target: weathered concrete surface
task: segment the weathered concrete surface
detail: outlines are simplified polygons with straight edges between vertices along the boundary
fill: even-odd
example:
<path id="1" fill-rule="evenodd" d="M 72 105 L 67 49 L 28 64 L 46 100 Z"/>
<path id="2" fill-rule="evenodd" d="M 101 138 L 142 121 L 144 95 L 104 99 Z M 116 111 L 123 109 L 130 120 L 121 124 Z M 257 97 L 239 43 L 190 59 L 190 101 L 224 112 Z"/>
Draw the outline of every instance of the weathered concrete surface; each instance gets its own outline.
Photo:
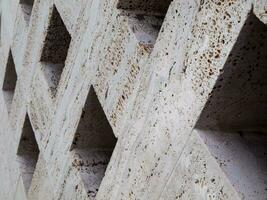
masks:
<path id="1" fill-rule="evenodd" d="M 0 178 L 1 182 L 0 199 L 182 199 L 267 199 L 266 155 L 266 71 L 265 67 L 267 39 L 266 35 L 266 20 L 267 4 L 266 0 L 235 0 L 231 1 L 213 0 L 134 1 L 122 0 L 35 0 L 31 8 L 32 1 L 1 0 L 1 39 L 0 80 L 4 83 L 9 58 L 12 53 L 17 76 L 16 86 L 10 88 L 14 100 L 7 102 L 4 97 L 5 87 L 0 98 L 1 151 Z M 26 115 L 28 115 L 39 150 L 36 167 L 27 190 L 18 156 L 18 149 L 23 148 L 21 142 L 25 139 L 22 135 Z M 31 154 L 27 153 L 25 165 L 31 166 Z M 96 103 L 89 103 L 93 107 L 87 108 L 87 101 Z M 89 95 L 92 88 L 96 95 Z"/>

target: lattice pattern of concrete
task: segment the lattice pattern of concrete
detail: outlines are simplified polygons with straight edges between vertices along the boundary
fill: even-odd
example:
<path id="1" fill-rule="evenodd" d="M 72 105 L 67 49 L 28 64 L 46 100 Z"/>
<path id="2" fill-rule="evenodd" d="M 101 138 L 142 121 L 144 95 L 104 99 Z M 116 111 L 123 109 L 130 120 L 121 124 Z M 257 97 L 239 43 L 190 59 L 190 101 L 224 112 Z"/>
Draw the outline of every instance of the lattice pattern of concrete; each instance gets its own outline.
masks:
<path id="1" fill-rule="evenodd" d="M 1 125 L 0 156 L 0 199 L 62 199 L 66 200 L 81 199 L 124 199 L 157 200 L 182 199 L 267 200 L 267 83 L 266 79 L 267 47 L 267 0 L 259 0 L 100 0 L 0 0 L 0 78 L 2 85 L 2 92 L 0 96 Z"/>

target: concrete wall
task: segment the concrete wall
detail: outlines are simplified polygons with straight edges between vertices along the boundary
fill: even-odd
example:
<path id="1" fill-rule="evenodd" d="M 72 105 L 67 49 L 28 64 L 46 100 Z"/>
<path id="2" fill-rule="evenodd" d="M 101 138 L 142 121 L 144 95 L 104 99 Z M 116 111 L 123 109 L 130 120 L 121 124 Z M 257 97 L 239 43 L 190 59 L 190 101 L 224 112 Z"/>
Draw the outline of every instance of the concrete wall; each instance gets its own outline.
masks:
<path id="1" fill-rule="evenodd" d="M 2 90 L 0 97 L 0 135 L 0 199 L 115 199 L 149 199 L 153 200 L 182 199 L 254 199 L 263 200 L 267 198 L 267 141 L 266 122 L 267 95 L 266 91 L 267 27 L 267 0 L 176 0 L 170 1 L 86 0 L 1 0 L 1 15 L 0 77 Z"/>

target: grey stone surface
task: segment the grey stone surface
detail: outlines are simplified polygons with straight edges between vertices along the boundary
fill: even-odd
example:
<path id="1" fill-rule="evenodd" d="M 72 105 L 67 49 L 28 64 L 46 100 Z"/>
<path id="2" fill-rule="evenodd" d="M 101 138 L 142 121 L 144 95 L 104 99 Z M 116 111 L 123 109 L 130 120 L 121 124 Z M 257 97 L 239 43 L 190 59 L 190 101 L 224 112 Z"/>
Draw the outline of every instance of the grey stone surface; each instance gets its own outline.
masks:
<path id="1" fill-rule="evenodd" d="M 2 85 L 2 95 L 0 95 L 0 160 L 0 199 L 62 199 L 66 200 L 81 199 L 145 200 L 168 199 L 224 199 L 265 200 L 267 196 L 267 182 L 266 87 L 267 4 L 266 0 L 177 0 L 170 1 L 140 0 L 135 1 L 127 0 L 0 0 L 0 78 Z M 6 93 L 13 98 L 6 98 Z"/>

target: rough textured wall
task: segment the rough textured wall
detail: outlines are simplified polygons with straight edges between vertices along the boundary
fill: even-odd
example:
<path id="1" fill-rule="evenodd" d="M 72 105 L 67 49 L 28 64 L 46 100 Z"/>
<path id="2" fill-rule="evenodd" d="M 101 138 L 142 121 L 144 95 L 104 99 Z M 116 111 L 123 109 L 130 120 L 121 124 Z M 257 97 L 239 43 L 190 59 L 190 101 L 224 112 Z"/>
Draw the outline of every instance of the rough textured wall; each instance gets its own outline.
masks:
<path id="1" fill-rule="evenodd" d="M 266 75 L 267 47 L 267 0 L 176 0 L 170 1 L 142 0 L 0 0 L 0 22 L 1 26 L 0 47 L 0 78 L 2 90 L 0 97 L 0 135 L 0 199 L 61 199 L 65 200 L 84 199 L 166 200 L 171 199 L 227 199 L 267 200 L 267 133 L 266 129 L 267 87 Z"/>

